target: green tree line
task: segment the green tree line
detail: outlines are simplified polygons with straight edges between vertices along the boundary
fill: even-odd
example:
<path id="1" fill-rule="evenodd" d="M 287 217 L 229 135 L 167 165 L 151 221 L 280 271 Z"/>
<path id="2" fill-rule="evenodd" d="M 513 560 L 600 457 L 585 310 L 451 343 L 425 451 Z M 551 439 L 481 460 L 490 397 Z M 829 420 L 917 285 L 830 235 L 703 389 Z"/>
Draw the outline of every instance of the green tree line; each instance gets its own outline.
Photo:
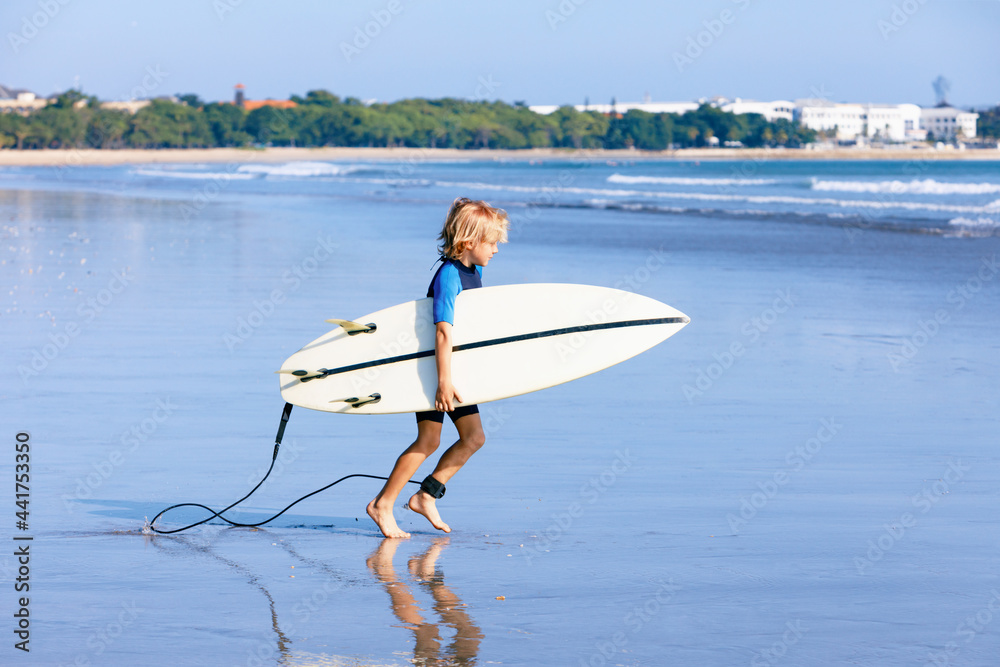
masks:
<path id="1" fill-rule="evenodd" d="M 976 110 L 979 115 L 977 122 L 977 137 L 1000 140 L 1000 105 L 991 109 Z"/>
<path id="2" fill-rule="evenodd" d="M 287 109 L 264 107 L 249 111 L 228 103 L 204 103 L 195 95 L 180 95 L 177 101 L 158 98 L 136 113 L 102 108 L 97 98 L 72 90 L 58 96 L 55 102 L 26 116 L 0 113 L 0 148 L 29 149 L 56 148 L 162 148 L 276 146 L 416 147 L 473 149 L 482 148 L 515 149 L 542 147 L 667 149 L 710 145 L 716 137 L 719 143 L 736 142 L 752 147 L 785 145 L 795 147 L 815 140 L 815 132 L 790 121 L 768 122 L 759 114 L 734 115 L 706 104 L 685 114 L 649 113 L 637 110 L 611 116 L 564 106 L 548 116 L 535 113 L 523 103 L 418 98 L 368 105 L 353 97 L 342 98 L 321 89 L 291 98 L 298 106 Z"/>

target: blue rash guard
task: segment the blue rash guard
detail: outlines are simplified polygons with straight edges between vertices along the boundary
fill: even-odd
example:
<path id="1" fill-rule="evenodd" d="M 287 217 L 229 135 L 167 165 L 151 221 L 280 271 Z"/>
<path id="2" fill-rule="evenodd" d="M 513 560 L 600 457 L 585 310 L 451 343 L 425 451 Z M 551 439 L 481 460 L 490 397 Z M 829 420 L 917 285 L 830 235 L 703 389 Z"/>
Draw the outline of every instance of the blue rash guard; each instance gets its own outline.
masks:
<path id="1" fill-rule="evenodd" d="M 478 266 L 471 268 L 467 267 L 459 261 L 454 259 L 445 259 L 434 276 L 428 288 L 427 297 L 433 297 L 433 320 L 435 324 L 444 321 L 454 326 L 455 322 L 455 301 L 457 296 L 462 290 L 482 287 L 482 267 Z"/>

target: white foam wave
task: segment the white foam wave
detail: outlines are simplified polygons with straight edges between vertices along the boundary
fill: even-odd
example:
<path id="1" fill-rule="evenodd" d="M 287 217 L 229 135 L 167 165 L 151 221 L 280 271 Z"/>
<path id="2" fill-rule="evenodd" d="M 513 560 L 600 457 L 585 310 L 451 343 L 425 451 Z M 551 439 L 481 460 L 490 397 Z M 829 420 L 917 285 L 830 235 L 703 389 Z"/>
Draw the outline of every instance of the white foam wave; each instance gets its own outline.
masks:
<path id="1" fill-rule="evenodd" d="M 898 180 L 884 181 L 838 181 L 820 180 L 814 177 L 812 181 L 812 189 L 819 191 L 889 194 L 952 195 L 950 194 L 971 195 L 1000 193 L 1000 184 L 983 182 L 979 183 L 943 182 L 932 179 L 915 179 L 908 182 Z"/>
<path id="2" fill-rule="evenodd" d="M 724 178 L 663 177 L 653 176 L 629 176 L 616 173 L 607 178 L 607 182 L 622 184 L 652 184 L 675 185 L 706 186 L 734 186 L 770 185 L 778 182 L 774 179 Z"/>
<path id="3" fill-rule="evenodd" d="M 181 171 L 174 169 L 156 169 L 140 168 L 132 172 L 139 175 L 164 178 L 207 180 L 246 180 L 256 177 L 252 174 L 244 174 L 233 172 Z"/>
<path id="4" fill-rule="evenodd" d="M 958 217 L 949 221 L 949 224 L 954 226 L 969 227 L 1000 227 L 1000 220 L 987 217 L 978 217 L 973 219 L 962 217 Z"/>
<path id="5" fill-rule="evenodd" d="M 300 162 L 292 162 L 278 165 L 270 164 L 250 164 L 239 167 L 238 171 L 244 174 L 283 177 L 298 177 L 303 178 L 347 175 L 370 167 L 363 165 L 351 165 L 335 164 L 324 162 L 313 162 L 304 161 Z"/>
<path id="6" fill-rule="evenodd" d="M 924 202 L 889 200 L 852 200 L 775 195 L 742 195 L 718 193 L 673 192 L 571 187 L 567 186 L 521 186 L 476 182 L 459 182 L 437 181 L 433 184 L 440 187 L 527 193 L 537 195 L 536 199 L 540 201 L 550 200 L 561 194 L 573 194 L 596 197 L 611 197 L 648 198 L 760 204 L 785 204 L 810 207 L 826 206 L 859 210 L 874 209 L 878 210 L 899 209 L 914 211 L 980 214 L 1000 209 L 1000 200 L 984 206 L 940 204 Z"/>

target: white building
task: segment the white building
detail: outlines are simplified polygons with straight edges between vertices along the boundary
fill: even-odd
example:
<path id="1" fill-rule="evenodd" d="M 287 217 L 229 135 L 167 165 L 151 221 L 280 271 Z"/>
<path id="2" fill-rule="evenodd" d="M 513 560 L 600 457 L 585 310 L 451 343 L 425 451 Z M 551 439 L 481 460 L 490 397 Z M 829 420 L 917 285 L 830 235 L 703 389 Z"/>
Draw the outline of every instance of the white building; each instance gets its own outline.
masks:
<path id="1" fill-rule="evenodd" d="M 796 109 L 795 116 L 804 127 L 820 132 L 835 133 L 835 138 L 839 140 L 848 140 L 855 139 L 864 132 L 864 110 L 861 105 L 853 104 L 838 104 L 821 99 L 817 100 L 798 100 L 795 105 Z"/>
<path id="2" fill-rule="evenodd" d="M 898 105 L 902 113 L 903 118 L 904 132 L 906 140 L 915 141 L 922 141 L 926 139 L 926 133 L 921 127 L 921 109 L 918 105 L 905 103 Z"/>
<path id="3" fill-rule="evenodd" d="M 869 104 L 863 105 L 864 111 L 863 119 L 864 123 L 863 135 L 868 138 L 896 142 L 902 142 L 918 138 L 920 109 L 917 105 L 910 104 L 890 105 L 878 105 Z"/>
<path id="4" fill-rule="evenodd" d="M 932 133 L 935 139 L 953 139 L 957 137 L 968 139 L 975 138 L 977 130 L 976 125 L 979 114 L 974 112 L 966 112 L 949 106 L 941 107 L 925 108 L 920 110 L 920 127 L 928 133 Z"/>
<path id="5" fill-rule="evenodd" d="M 0 98 L 0 112 L 12 112 L 24 115 L 47 106 L 49 100 L 42 98 L 38 98 L 34 93 L 27 91 L 10 91 L 12 94 L 8 97 Z"/>
<path id="6" fill-rule="evenodd" d="M 764 117 L 767 122 L 773 122 L 778 119 L 782 119 L 792 122 L 796 105 L 786 100 L 767 102 L 760 102 L 752 100 L 744 100 L 736 97 L 733 101 L 718 99 L 714 105 L 719 107 L 723 111 L 735 114 L 759 114 Z"/>
<path id="7" fill-rule="evenodd" d="M 924 139 L 920 126 L 921 109 L 917 105 L 909 104 L 894 105 L 833 103 L 826 100 L 798 100 L 796 104 L 796 117 L 803 126 L 820 132 L 835 133 L 835 139 L 847 141 L 862 138 L 896 142 Z"/>
<path id="8" fill-rule="evenodd" d="M 115 101 L 103 102 L 100 104 L 101 108 L 121 111 L 125 111 L 133 115 L 150 104 L 150 100 Z"/>

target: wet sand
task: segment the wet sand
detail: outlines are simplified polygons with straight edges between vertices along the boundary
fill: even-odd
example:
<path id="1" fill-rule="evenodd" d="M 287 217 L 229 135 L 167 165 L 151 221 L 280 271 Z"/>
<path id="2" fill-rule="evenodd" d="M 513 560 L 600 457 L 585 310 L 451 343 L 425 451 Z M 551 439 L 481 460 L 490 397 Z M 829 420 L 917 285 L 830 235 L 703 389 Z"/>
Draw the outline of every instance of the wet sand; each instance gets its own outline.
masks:
<path id="1" fill-rule="evenodd" d="M 236 193 L 213 199 L 188 220 L 177 214 L 189 186 L 170 191 L 150 177 L 124 196 L 77 190 L 0 190 L 7 255 L 0 271 L 6 290 L 0 339 L 9 360 L 1 391 L 9 432 L 31 431 L 32 664 L 155 665 L 510 665 L 827 665 L 993 664 L 997 651 L 997 508 L 1000 484 L 996 455 L 1000 296 L 996 237 L 961 238 L 725 217 L 661 216 L 596 209 L 542 209 L 490 263 L 485 284 L 556 281 L 611 285 L 623 280 L 689 314 L 693 322 L 676 336 L 635 359 L 563 386 L 482 406 L 488 443 L 451 482 L 441 510 L 454 532 L 445 538 L 415 514 L 396 508 L 396 518 L 413 539 L 387 545 L 364 512 L 377 480 L 352 480 L 308 500 L 259 531 L 209 524 L 176 536 L 143 536 L 142 523 L 170 504 L 195 500 L 220 509 L 249 491 L 267 469 L 282 405 L 274 370 L 301 345 L 328 330 L 327 317 L 353 317 L 412 298 L 428 283 L 443 202 L 366 192 L 370 185 L 338 184 L 343 196 L 301 195 L 282 179 L 280 191 Z M 246 522 L 263 520 L 300 496 L 353 471 L 383 475 L 414 434 L 413 415 L 367 417 L 323 414 L 295 408 L 272 477 L 231 517 Z M 205 517 L 184 509 L 161 519 L 166 528 Z M 476 175 L 493 183 L 518 167 Z M 11 552 L 0 560 L 5 573 L 18 566 Z M 520 182 L 540 179 L 525 167 Z M 337 243 L 333 257 L 316 251 Z"/>

